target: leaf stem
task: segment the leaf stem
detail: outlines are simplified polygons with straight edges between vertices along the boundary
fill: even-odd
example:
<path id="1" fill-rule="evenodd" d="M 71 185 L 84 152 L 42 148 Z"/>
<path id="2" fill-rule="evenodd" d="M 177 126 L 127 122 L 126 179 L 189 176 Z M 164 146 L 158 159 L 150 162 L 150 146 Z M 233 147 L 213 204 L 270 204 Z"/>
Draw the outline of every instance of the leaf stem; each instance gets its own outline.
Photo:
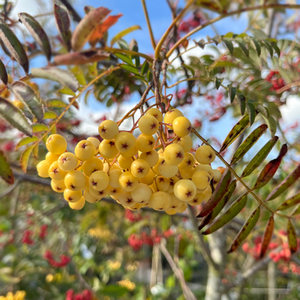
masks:
<path id="1" fill-rule="evenodd" d="M 170 56 L 177 47 L 186 39 L 195 33 L 208 26 L 214 23 L 227 17 L 231 16 L 250 11 L 261 10 L 259 9 L 280 8 L 288 8 L 286 9 L 300 8 L 300 5 L 294 4 L 281 4 L 271 3 L 273 4 L 262 5 L 251 7 L 244 8 L 237 10 L 224 14 L 221 15 L 211 20 L 210 20 L 203 24 L 197 27 L 188 33 L 183 37 L 176 42 L 166 55 L 166 58 L 170 57 Z M 170 25 L 172 26 L 174 22 Z M 155 57 L 157 57 L 156 54 Z"/>
<path id="2" fill-rule="evenodd" d="M 155 51 L 156 45 L 156 44 L 153 33 L 151 23 L 149 18 L 148 11 L 147 9 L 145 0 L 141 0 L 143 7 L 144 12 L 147 23 L 148 28 L 150 36 L 152 46 Z"/>

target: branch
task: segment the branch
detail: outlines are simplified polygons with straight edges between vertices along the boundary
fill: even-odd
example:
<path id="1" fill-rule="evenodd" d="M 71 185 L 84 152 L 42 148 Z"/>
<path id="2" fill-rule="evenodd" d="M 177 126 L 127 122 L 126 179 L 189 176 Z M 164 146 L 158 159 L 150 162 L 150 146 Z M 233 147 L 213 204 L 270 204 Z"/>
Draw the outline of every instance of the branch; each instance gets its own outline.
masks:
<path id="1" fill-rule="evenodd" d="M 156 44 L 153 33 L 149 17 L 147 9 L 145 0 L 141 0 L 143 7 L 144 12 L 147 23 L 148 28 L 150 36 L 152 46 L 155 51 L 156 45 Z"/>
<path id="2" fill-rule="evenodd" d="M 18 184 L 18 180 L 15 180 L 14 184 L 10 186 L 4 191 L 0 194 L 0 199 L 4 197 L 10 193 L 10 192 L 14 190 L 14 189 L 17 185 Z"/>
<path id="3" fill-rule="evenodd" d="M 182 270 L 178 268 L 164 244 L 161 241 L 160 248 L 160 249 L 164 255 L 168 262 L 171 267 L 174 274 L 179 281 L 181 285 L 183 292 L 184 295 L 186 300 L 197 300 L 196 298 L 190 289 L 187 285 L 183 275 L 182 272 Z"/>
<path id="4" fill-rule="evenodd" d="M 270 8 L 285 8 L 289 9 L 300 8 L 300 5 L 294 4 L 284 4 L 270 3 L 272 4 L 261 5 L 252 7 L 248 7 L 237 10 L 223 14 L 213 19 L 208 21 L 202 25 L 201 25 L 197 27 L 193 30 L 188 33 L 174 44 L 172 48 L 167 52 L 166 58 L 170 57 L 170 56 L 173 52 L 182 42 L 195 33 L 208 26 L 214 23 L 227 17 L 239 14 L 246 12 L 258 10 L 262 10 Z"/>
<path id="5" fill-rule="evenodd" d="M 80 22 L 82 18 L 80 16 L 73 7 L 68 1 L 69 0 L 60 0 L 60 2 L 64 4 L 72 16 L 73 20 L 76 22 Z"/>

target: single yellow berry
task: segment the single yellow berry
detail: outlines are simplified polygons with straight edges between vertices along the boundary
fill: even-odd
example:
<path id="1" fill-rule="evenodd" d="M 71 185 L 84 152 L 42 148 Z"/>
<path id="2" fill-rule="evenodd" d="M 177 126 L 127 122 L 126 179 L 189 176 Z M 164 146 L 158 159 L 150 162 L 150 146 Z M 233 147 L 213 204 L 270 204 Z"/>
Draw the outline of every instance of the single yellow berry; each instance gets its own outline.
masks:
<path id="1" fill-rule="evenodd" d="M 174 189 L 174 193 L 177 198 L 182 201 L 188 201 L 193 200 L 197 192 L 197 189 L 195 185 L 191 180 L 185 179 L 181 179 L 175 183 Z"/>
<path id="2" fill-rule="evenodd" d="M 36 168 L 39 176 L 44 178 L 48 178 L 49 176 L 49 171 L 50 165 L 46 160 L 42 160 L 44 161 L 40 161 L 37 165 Z"/>
<path id="3" fill-rule="evenodd" d="M 116 148 L 122 153 L 125 152 L 132 150 L 135 147 L 136 141 L 135 137 L 130 133 L 128 132 L 121 132 L 116 136 L 115 141 Z"/>
<path id="4" fill-rule="evenodd" d="M 111 158 L 115 157 L 118 153 L 118 149 L 116 148 L 115 141 L 113 140 L 102 140 L 99 146 L 99 151 L 102 157 L 107 158 Z"/>
<path id="5" fill-rule="evenodd" d="M 86 179 L 85 175 L 82 172 L 75 170 L 68 172 L 64 179 L 64 182 L 66 186 L 66 188 L 71 190 L 76 191 L 83 190 L 86 184 Z"/>
<path id="6" fill-rule="evenodd" d="M 146 111 L 146 115 L 151 115 L 157 119 L 159 121 L 157 122 L 162 122 L 163 118 L 163 116 L 160 110 L 156 108 L 150 108 L 150 109 Z"/>
<path id="7" fill-rule="evenodd" d="M 155 140 L 153 136 L 152 135 L 148 135 L 142 134 L 138 136 L 136 140 L 136 146 L 139 151 L 143 152 L 147 152 L 152 150 L 154 146 L 155 142 Z"/>
<path id="8" fill-rule="evenodd" d="M 89 183 L 92 188 L 98 191 L 101 191 L 107 188 L 109 184 L 109 177 L 106 172 L 100 170 L 92 173 L 89 178 Z"/>
<path id="9" fill-rule="evenodd" d="M 46 142 L 46 147 L 48 151 L 54 154 L 59 155 L 60 155 L 66 151 L 67 147 L 67 142 L 64 137 L 58 134 L 53 134 L 49 136 Z"/>
<path id="10" fill-rule="evenodd" d="M 144 160 L 148 162 L 149 166 L 152 167 L 156 165 L 159 159 L 159 156 L 157 152 L 158 151 L 152 150 L 151 151 L 145 152 L 140 153 L 139 158 Z"/>
<path id="11" fill-rule="evenodd" d="M 150 169 L 148 162 L 142 159 L 136 159 L 131 165 L 131 172 L 133 175 L 134 176 L 138 178 L 142 178 L 145 177 L 148 173 Z"/>
<path id="12" fill-rule="evenodd" d="M 215 159 L 215 154 L 213 150 L 210 146 L 206 145 L 202 145 L 204 146 L 201 146 L 196 150 L 195 157 L 198 162 L 202 164 L 208 164 L 212 163 Z"/>
<path id="13" fill-rule="evenodd" d="M 70 202 L 69 203 L 70 208 L 74 209 L 75 210 L 80 210 L 84 207 L 85 203 L 85 198 L 82 196 L 80 200 L 74 203 Z"/>
<path id="14" fill-rule="evenodd" d="M 186 136 L 190 133 L 192 128 L 191 123 L 188 118 L 181 116 L 183 117 L 178 117 L 175 119 L 174 120 L 172 124 L 173 130 L 176 135 L 180 137 L 182 137 Z"/>
<path id="15" fill-rule="evenodd" d="M 167 111 L 164 117 L 164 123 L 167 123 L 172 125 L 174 120 L 178 117 L 183 116 L 182 112 L 177 109 L 172 109 L 168 111 Z M 167 126 L 170 128 L 173 126 Z"/>
<path id="16" fill-rule="evenodd" d="M 65 177 L 67 173 L 59 168 L 58 161 L 56 161 L 52 163 L 49 169 L 49 177 L 52 179 L 59 180 L 63 180 Z"/>
<path id="17" fill-rule="evenodd" d="M 84 161 L 83 165 L 82 166 L 82 170 L 85 175 L 89 177 L 93 172 L 98 171 L 103 169 L 103 164 L 101 160 L 97 157 L 92 157 L 91 159 Z"/>
<path id="18" fill-rule="evenodd" d="M 96 153 L 96 149 L 93 143 L 87 140 L 81 140 L 76 146 L 74 151 L 77 158 L 83 161 L 85 161 L 91 159 Z"/>
<path id="19" fill-rule="evenodd" d="M 173 142 L 177 144 L 178 144 L 183 148 L 184 152 L 188 152 L 192 149 L 193 145 L 193 141 L 190 135 L 184 135 L 186 136 L 179 137 Z"/>
<path id="20" fill-rule="evenodd" d="M 171 202 L 171 197 L 168 193 L 160 191 L 153 193 L 150 199 L 149 206 L 155 210 L 162 211 L 164 210 L 165 211 L 170 208 Z"/>
<path id="21" fill-rule="evenodd" d="M 63 171 L 68 172 L 73 170 L 77 167 L 78 163 L 78 160 L 74 154 L 69 152 L 64 152 L 66 153 L 61 154 L 58 159 L 58 165 Z"/>
<path id="22" fill-rule="evenodd" d="M 107 139 L 110 140 L 116 137 L 119 132 L 119 129 L 117 123 L 111 120 L 105 120 L 100 124 L 98 129 L 99 133 L 99 134 L 103 139 Z"/>
<path id="23" fill-rule="evenodd" d="M 150 200 L 152 193 L 152 191 L 150 187 L 146 184 L 142 183 L 138 183 L 136 189 L 131 192 L 131 195 L 134 201 L 140 203 L 148 203 Z"/>
<path id="24" fill-rule="evenodd" d="M 211 177 L 209 173 L 204 171 L 198 171 L 193 173 L 192 178 L 193 183 L 195 184 L 198 189 L 205 189 L 209 186 L 211 179 Z"/>
<path id="25" fill-rule="evenodd" d="M 48 152 L 45 157 L 45 159 L 49 164 L 50 165 L 54 162 L 58 160 L 59 156 L 59 155 L 54 154 L 50 152 Z"/>
<path id="26" fill-rule="evenodd" d="M 65 183 L 64 185 L 64 180 L 56 180 L 52 179 L 51 182 L 51 187 L 54 191 L 59 193 L 63 193 L 66 188 Z"/>
<path id="27" fill-rule="evenodd" d="M 169 144 L 165 149 L 164 154 L 164 158 L 167 164 L 171 165 L 172 166 L 177 166 L 183 161 L 185 154 L 181 146 L 177 144 Z"/>
<path id="28" fill-rule="evenodd" d="M 146 135 L 152 135 L 156 133 L 158 129 L 159 125 L 159 123 L 157 119 L 154 116 L 150 115 L 145 115 L 141 117 L 138 123 L 138 126 L 141 132 Z"/>
<path id="29" fill-rule="evenodd" d="M 65 189 L 63 193 L 64 199 L 69 202 L 74 203 L 80 200 L 82 196 L 82 191 L 78 190 L 80 191 L 74 191 L 69 189 Z"/>
<path id="30" fill-rule="evenodd" d="M 132 192 L 137 186 L 139 182 L 138 179 L 130 172 L 128 171 L 124 173 L 119 177 L 119 182 L 120 186 L 124 191 L 128 192 Z"/>

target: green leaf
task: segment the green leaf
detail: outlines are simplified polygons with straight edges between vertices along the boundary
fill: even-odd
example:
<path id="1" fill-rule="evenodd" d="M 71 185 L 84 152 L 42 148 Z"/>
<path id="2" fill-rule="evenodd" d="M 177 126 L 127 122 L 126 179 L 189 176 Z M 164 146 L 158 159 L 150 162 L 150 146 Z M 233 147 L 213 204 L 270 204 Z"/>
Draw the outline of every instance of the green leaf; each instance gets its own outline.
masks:
<path id="1" fill-rule="evenodd" d="M 32 127 L 34 133 L 43 132 L 47 131 L 49 129 L 47 125 L 43 124 L 39 124 L 35 123 L 37 124 L 33 124 Z"/>
<path id="2" fill-rule="evenodd" d="M 46 111 L 44 115 L 44 120 L 47 119 L 56 119 L 57 117 L 56 113 L 52 111 Z"/>
<path id="3" fill-rule="evenodd" d="M 241 38 L 236 38 L 235 40 L 238 44 L 240 48 L 247 57 L 249 57 L 249 51 L 246 46 L 246 42 Z"/>
<path id="4" fill-rule="evenodd" d="M 265 40 L 261 42 L 263 43 L 270 54 L 271 58 L 273 57 L 273 52 L 274 54 L 273 49 L 270 43 L 266 40 Z"/>
<path id="5" fill-rule="evenodd" d="M 203 205 L 201 210 L 198 216 L 196 217 L 204 217 L 210 213 L 211 211 L 215 209 L 215 208 L 222 199 L 225 194 L 226 193 L 231 180 L 231 173 L 229 169 L 226 169 L 221 178 L 214 192 L 209 200 Z"/>
<path id="6" fill-rule="evenodd" d="M 251 40 L 253 43 L 255 47 L 255 49 L 257 53 L 258 56 L 262 55 L 261 54 L 261 47 L 258 41 L 254 38 L 251 39 Z"/>
<path id="7" fill-rule="evenodd" d="M 224 38 L 223 41 L 228 49 L 231 55 L 233 54 L 234 48 L 233 44 L 229 38 Z"/>
<path id="8" fill-rule="evenodd" d="M 21 155 L 20 160 L 20 164 L 22 169 L 26 174 L 29 159 L 33 149 L 34 145 L 32 146 L 31 146 L 24 150 L 22 154 Z"/>
<path id="9" fill-rule="evenodd" d="M 54 13 L 56 24 L 63 41 L 67 48 L 68 52 L 70 52 L 71 48 L 71 40 L 72 34 L 70 28 L 70 18 L 68 12 L 68 10 L 63 6 L 59 6 L 61 5 L 54 4 Z"/>
<path id="10" fill-rule="evenodd" d="M 29 63 L 28 58 L 24 49 L 22 45 L 16 36 L 2 19 L 0 19 L 0 37 L 3 42 L 11 54 L 14 58 L 22 67 L 27 74 L 29 70 Z"/>
<path id="11" fill-rule="evenodd" d="M 141 68 L 141 73 L 142 75 L 146 74 L 149 69 L 149 63 L 145 60 Z"/>
<path id="12" fill-rule="evenodd" d="M 267 119 L 269 118 L 269 112 L 267 108 L 260 104 L 255 108 Z"/>
<path id="13" fill-rule="evenodd" d="M 246 99 L 244 95 L 240 94 L 238 96 L 238 101 L 240 109 L 242 115 L 244 115 L 246 107 Z"/>
<path id="14" fill-rule="evenodd" d="M 35 136 L 31 136 L 33 137 L 26 137 L 20 140 L 17 145 L 16 144 L 15 150 L 17 150 L 21 147 L 30 143 L 38 141 L 38 138 Z"/>
<path id="15" fill-rule="evenodd" d="M 298 249 L 297 236 L 295 229 L 290 219 L 288 219 L 287 230 L 288 243 L 290 248 L 291 254 L 292 254 L 296 253 Z"/>
<path id="16" fill-rule="evenodd" d="M 33 151 L 33 155 L 35 159 L 38 157 L 39 145 L 39 143 L 38 143 L 34 146 Z"/>
<path id="17" fill-rule="evenodd" d="M 275 135 L 271 140 L 267 142 L 264 146 L 253 158 L 248 164 L 245 168 L 241 176 L 241 177 L 245 177 L 251 174 L 264 160 L 270 152 L 276 143 L 278 139 L 277 135 L 276 137 Z"/>
<path id="18" fill-rule="evenodd" d="M 280 152 L 277 158 L 269 162 L 261 172 L 259 176 L 256 181 L 255 185 L 254 185 L 253 189 L 257 189 L 262 187 L 265 185 L 272 179 L 280 165 L 281 161 L 283 157 L 287 152 L 287 146 L 285 143 L 282 147 Z"/>
<path id="19" fill-rule="evenodd" d="M 132 66 L 128 65 L 121 64 L 120 66 L 121 68 L 137 75 L 140 75 L 138 69 Z"/>
<path id="20" fill-rule="evenodd" d="M 101 297 L 106 296 L 112 297 L 115 298 L 119 298 L 123 296 L 127 293 L 129 293 L 129 291 L 127 288 L 117 285 L 106 285 L 105 287 L 101 289 L 100 293 Z"/>
<path id="21" fill-rule="evenodd" d="M 237 163 L 251 148 L 258 140 L 266 130 L 269 127 L 265 124 L 262 124 L 253 131 L 243 142 L 236 151 L 233 156 L 231 161 L 231 165 Z"/>
<path id="22" fill-rule="evenodd" d="M 231 204 L 229 208 L 210 225 L 202 234 L 207 235 L 212 233 L 222 227 L 234 218 L 245 206 L 247 202 L 247 193 L 238 198 L 236 201 Z"/>
<path id="23" fill-rule="evenodd" d="M 300 177 L 300 164 L 298 164 L 298 165 L 294 171 L 286 177 L 284 181 L 280 182 L 282 183 L 276 187 L 267 198 L 266 201 L 268 201 L 272 200 L 276 198 L 284 192 L 297 181 Z"/>
<path id="24" fill-rule="evenodd" d="M 236 188 L 236 180 L 233 180 L 230 184 L 227 191 L 220 201 L 214 209 L 214 210 L 210 212 L 207 216 L 203 218 L 198 228 L 200 230 L 205 226 L 213 221 L 218 215 L 230 199 L 232 195 Z"/>
<path id="25" fill-rule="evenodd" d="M 256 224 L 259 218 L 260 214 L 260 207 L 259 205 L 253 212 L 243 226 L 232 243 L 227 253 L 231 253 L 235 251 L 242 243 L 250 233 Z"/>
<path id="26" fill-rule="evenodd" d="M 221 147 L 220 152 L 224 151 L 237 137 L 249 126 L 249 116 L 247 115 L 245 115 L 232 129 L 227 136 L 224 141 Z"/>
<path id="27" fill-rule="evenodd" d="M 224 79 L 221 79 L 217 77 L 215 77 L 215 86 L 217 90 L 218 90 L 223 80 Z"/>
<path id="28" fill-rule="evenodd" d="M 71 40 L 72 49 L 75 51 L 80 51 L 85 44 L 88 40 L 93 31 L 111 11 L 104 7 L 100 7 L 93 10 L 89 11 L 79 23 L 76 27 L 73 33 Z"/>
<path id="29" fill-rule="evenodd" d="M 59 99 L 48 99 L 46 103 L 47 108 L 48 107 L 52 107 L 63 108 L 67 106 L 68 105 Z"/>
<path id="30" fill-rule="evenodd" d="M 5 65 L 3 63 L 1 59 L 0 61 L 0 78 L 4 84 L 5 85 L 7 85 L 8 81 L 8 77 Z"/>
<path id="31" fill-rule="evenodd" d="M 63 88 L 58 90 L 59 93 L 62 94 L 74 96 L 76 96 L 76 92 L 75 94 L 71 89 L 65 87 Z"/>
<path id="32" fill-rule="evenodd" d="M 231 103 L 233 103 L 234 100 L 236 95 L 237 89 L 236 87 L 232 87 L 230 84 L 229 88 L 229 92 L 230 98 Z"/>
<path id="33" fill-rule="evenodd" d="M 111 48 L 117 41 L 121 39 L 128 34 L 136 30 L 141 29 L 141 27 L 137 25 L 134 25 L 120 32 L 112 38 L 111 42 L 110 43 Z"/>
<path id="34" fill-rule="evenodd" d="M 1 165 L 0 172 L 0 176 L 3 180 L 9 184 L 13 184 L 14 182 L 14 177 L 13 172 L 5 156 L 4 157 L 4 153 L 0 150 L 0 167 Z"/>
<path id="35" fill-rule="evenodd" d="M 293 212 L 292 212 L 291 216 L 295 216 L 299 214 L 300 214 L 300 205 L 297 205 Z"/>
<path id="36" fill-rule="evenodd" d="M 274 137 L 275 133 L 276 133 L 277 123 L 275 119 L 271 116 L 268 116 L 270 117 L 266 120 L 270 130 L 272 137 Z"/>
<path id="37" fill-rule="evenodd" d="M 153 80 L 153 75 L 151 71 L 149 70 L 147 74 L 147 81 L 150 82 Z"/>
<path id="38" fill-rule="evenodd" d="M 299 193 L 288 199 L 283 202 L 277 209 L 278 210 L 285 210 L 296 205 L 300 203 L 300 191 Z"/>
<path id="39" fill-rule="evenodd" d="M 274 227 L 274 219 L 273 215 L 272 215 L 269 220 L 266 227 L 263 238 L 261 247 L 260 258 L 263 258 L 265 255 L 267 251 L 273 235 Z"/>
<path id="40" fill-rule="evenodd" d="M 250 31 L 254 36 L 256 38 L 262 40 L 267 39 L 269 38 L 267 34 L 266 36 L 266 33 L 259 29 L 251 29 Z"/>
<path id="41" fill-rule="evenodd" d="M 21 101 L 28 109 L 32 114 L 34 116 L 40 121 L 43 119 L 44 115 L 44 109 L 43 105 L 33 89 L 27 84 L 22 81 L 17 81 L 9 85 L 9 87 L 19 101 Z"/>
<path id="42" fill-rule="evenodd" d="M 190 66 L 183 63 L 180 65 L 184 67 L 187 69 L 192 73 L 193 77 L 195 76 L 195 72 L 194 68 Z"/>
<path id="43" fill-rule="evenodd" d="M 134 67 L 134 65 L 131 58 L 128 56 L 124 54 L 120 53 L 115 53 L 114 55 L 126 63 Z"/>
<path id="44" fill-rule="evenodd" d="M 18 14 L 19 18 L 19 22 L 20 20 L 22 24 L 24 24 L 27 29 L 30 33 L 34 39 L 43 51 L 45 54 L 48 61 L 52 60 L 51 59 L 52 52 L 51 51 L 51 45 L 47 35 L 44 30 L 41 26 L 32 16 L 27 13 L 20 13 Z"/>
<path id="45" fill-rule="evenodd" d="M 9 101 L 1 97 L 0 98 L 0 116 L 2 116 L 12 127 L 16 128 L 28 136 L 32 136 L 32 129 L 27 119 L 24 115 L 21 110 L 17 108 Z"/>
<path id="46" fill-rule="evenodd" d="M 253 124 L 255 120 L 256 115 L 256 111 L 255 107 L 252 103 L 248 102 L 247 103 L 246 107 L 250 120 L 250 126 L 253 125 Z"/>
<path id="47" fill-rule="evenodd" d="M 275 51 L 278 56 L 279 58 L 281 53 L 281 52 L 278 46 L 276 41 L 269 41 L 271 45 Z"/>
<path id="48" fill-rule="evenodd" d="M 293 82 L 293 77 L 290 75 L 292 75 L 291 72 L 289 72 L 283 68 L 279 66 L 278 69 L 279 73 L 285 82 L 288 84 Z"/>
<path id="49" fill-rule="evenodd" d="M 33 68 L 31 69 L 31 73 L 33 77 L 47 79 L 53 81 L 58 82 L 72 90 L 74 92 L 78 91 L 79 86 L 78 82 L 73 74 L 67 70 L 60 69 L 55 67 L 45 67 L 43 68 Z"/>

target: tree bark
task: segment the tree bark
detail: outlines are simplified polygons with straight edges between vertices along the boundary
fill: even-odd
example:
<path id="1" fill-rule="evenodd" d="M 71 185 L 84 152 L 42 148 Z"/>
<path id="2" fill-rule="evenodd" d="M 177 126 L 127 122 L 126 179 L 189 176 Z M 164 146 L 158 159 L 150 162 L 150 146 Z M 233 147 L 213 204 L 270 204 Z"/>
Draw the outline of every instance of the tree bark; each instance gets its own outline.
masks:
<path id="1" fill-rule="evenodd" d="M 268 300 L 276 300 L 276 266 L 274 262 L 272 261 L 271 260 L 268 264 Z"/>

